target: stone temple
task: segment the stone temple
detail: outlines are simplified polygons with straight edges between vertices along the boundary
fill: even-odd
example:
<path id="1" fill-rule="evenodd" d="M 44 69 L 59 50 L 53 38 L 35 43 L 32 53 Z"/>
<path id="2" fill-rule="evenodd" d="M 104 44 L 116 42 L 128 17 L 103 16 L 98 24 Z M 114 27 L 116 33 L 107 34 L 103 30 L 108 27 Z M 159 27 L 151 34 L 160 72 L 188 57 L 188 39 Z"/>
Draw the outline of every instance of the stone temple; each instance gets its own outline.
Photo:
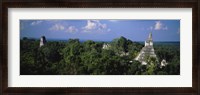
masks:
<path id="1" fill-rule="evenodd" d="M 150 33 L 147 40 L 145 41 L 145 45 L 141 50 L 137 57 L 134 59 L 137 60 L 143 64 L 144 65 L 148 64 L 147 63 L 146 61 L 145 63 L 145 58 L 146 56 L 155 57 L 157 59 L 156 55 L 154 51 L 153 44 L 152 33 Z"/>
<path id="2" fill-rule="evenodd" d="M 40 39 L 40 47 L 44 46 L 46 43 L 47 42 L 45 36 L 42 36 Z"/>

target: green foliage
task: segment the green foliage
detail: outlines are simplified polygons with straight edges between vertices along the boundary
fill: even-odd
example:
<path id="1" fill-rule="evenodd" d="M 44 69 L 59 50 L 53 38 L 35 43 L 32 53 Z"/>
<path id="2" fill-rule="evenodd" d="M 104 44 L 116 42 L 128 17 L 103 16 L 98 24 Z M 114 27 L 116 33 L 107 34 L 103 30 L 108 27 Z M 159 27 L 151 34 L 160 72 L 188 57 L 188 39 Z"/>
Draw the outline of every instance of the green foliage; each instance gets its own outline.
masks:
<path id="1" fill-rule="evenodd" d="M 159 59 L 157 59 L 150 57 L 145 58 L 148 65 L 143 65 L 139 62 L 134 60 L 134 59 L 140 51 L 143 46 L 142 44 L 129 40 L 124 37 L 119 37 L 121 38 L 115 39 L 112 42 L 106 43 L 112 46 L 108 49 L 102 49 L 104 42 L 96 42 L 89 40 L 84 42 L 80 42 L 79 39 L 70 39 L 66 42 L 58 41 L 51 41 L 47 42 L 43 47 L 39 47 L 39 40 L 36 40 L 27 38 L 23 38 L 20 42 L 20 74 L 23 75 L 157 75 L 155 74 L 161 75 L 165 75 L 169 74 L 173 75 L 176 74 L 180 74 L 180 51 L 178 46 L 165 46 L 159 45 L 155 46 L 155 51 Z M 161 68 L 159 63 L 162 59 L 166 59 L 169 64 L 165 67 Z"/>
<path id="2" fill-rule="evenodd" d="M 164 74 L 173 75 L 179 75 L 180 73 L 180 46 L 178 45 L 156 45 L 154 46 L 156 51 L 154 52 L 157 54 L 158 60 L 160 63 L 163 59 L 167 60 L 168 65 L 167 66 L 162 68 L 163 69 L 157 69 L 158 74 L 162 74 L 166 75 Z"/>

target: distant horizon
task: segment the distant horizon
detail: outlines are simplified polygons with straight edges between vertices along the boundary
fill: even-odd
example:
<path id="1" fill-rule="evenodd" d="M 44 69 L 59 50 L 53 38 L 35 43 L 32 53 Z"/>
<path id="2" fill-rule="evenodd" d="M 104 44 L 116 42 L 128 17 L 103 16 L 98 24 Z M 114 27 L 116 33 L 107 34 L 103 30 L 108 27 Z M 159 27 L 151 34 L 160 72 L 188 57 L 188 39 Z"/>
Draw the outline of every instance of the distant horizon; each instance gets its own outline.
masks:
<path id="1" fill-rule="evenodd" d="M 52 41 L 54 40 L 57 41 L 57 40 L 61 40 L 63 41 L 66 40 L 66 41 L 70 39 L 79 39 L 79 41 L 87 41 L 92 39 L 66 38 L 66 39 L 62 39 L 62 38 L 46 38 L 47 41 Z M 99 41 L 99 42 L 111 42 L 112 40 L 92 40 L 92 41 Z M 180 41 L 155 41 L 153 40 L 153 42 L 180 42 Z M 35 39 L 35 40 L 40 40 L 40 38 L 27 37 L 28 39 Z M 136 40 L 131 40 L 131 41 L 133 41 L 133 42 L 144 42 L 145 40 L 144 41 L 136 41 Z M 19 39 L 23 39 L 24 37 Z M 120 38 L 120 37 L 117 37 Z M 114 39 L 113 39 L 114 40 Z M 129 40 L 130 40 L 130 39 Z"/>
<path id="2" fill-rule="evenodd" d="M 155 41 L 179 41 L 180 43 L 180 20 L 127 20 L 117 20 L 112 19 L 108 20 L 20 20 L 20 38 L 26 37 L 31 38 L 39 38 L 44 35 L 47 39 L 70 39 L 68 38 L 74 39 L 79 38 L 77 39 L 84 40 L 105 41 L 111 41 L 116 38 L 118 38 L 122 36 L 133 41 L 144 41 L 147 39 L 150 32 L 152 33 L 154 42 Z"/>

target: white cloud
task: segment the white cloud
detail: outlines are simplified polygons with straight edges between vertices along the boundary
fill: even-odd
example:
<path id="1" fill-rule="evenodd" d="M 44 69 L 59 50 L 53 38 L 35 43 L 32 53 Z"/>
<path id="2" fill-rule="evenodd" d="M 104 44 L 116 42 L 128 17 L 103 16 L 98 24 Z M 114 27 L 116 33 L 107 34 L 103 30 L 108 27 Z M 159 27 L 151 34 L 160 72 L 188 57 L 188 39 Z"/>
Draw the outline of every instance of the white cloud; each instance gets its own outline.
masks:
<path id="1" fill-rule="evenodd" d="M 57 24 L 53 25 L 53 26 L 49 28 L 49 30 L 54 31 L 61 31 L 65 29 L 66 28 L 62 25 L 60 24 Z"/>
<path id="2" fill-rule="evenodd" d="M 168 30 L 168 27 L 162 23 L 160 22 L 162 21 L 156 21 L 154 26 L 149 27 L 148 30 Z"/>
<path id="3" fill-rule="evenodd" d="M 84 29 L 89 30 L 95 29 L 97 26 L 97 24 L 100 22 L 97 20 L 89 20 L 88 19 L 87 24 L 84 28 Z"/>
<path id="4" fill-rule="evenodd" d="M 108 32 L 112 31 L 110 30 L 112 29 L 107 29 Z"/>
<path id="5" fill-rule="evenodd" d="M 37 21 L 33 21 L 30 25 L 32 26 L 37 25 L 43 22 L 44 21 L 38 20 Z"/>
<path id="6" fill-rule="evenodd" d="M 78 31 L 78 29 L 74 26 L 69 26 L 66 31 L 70 33 L 74 33 Z"/>
<path id="7" fill-rule="evenodd" d="M 102 24 L 101 23 L 100 28 L 104 29 L 108 27 L 107 26 L 106 24 Z"/>
<path id="8" fill-rule="evenodd" d="M 63 31 L 69 33 L 74 33 L 78 31 L 78 29 L 74 26 L 65 27 L 64 25 L 60 24 L 54 24 L 53 26 L 48 29 L 51 31 Z"/>
<path id="9" fill-rule="evenodd" d="M 163 26 L 163 24 L 159 21 L 157 21 L 154 27 L 155 30 L 161 30 Z"/>
<path id="10" fill-rule="evenodd" d="M 111 22 L 118 22 L 120 20 L 108 20 Z"/>
<path id="11" fill-rule="evenodd" d="M 107 30 L 107 25 L 105 24 L 100 23 L 100 21 L 98 20 L 88 20 L 87 23 L 87 25 L 82 28 L 84 32 L 98 31 L 103 31 Z"/>

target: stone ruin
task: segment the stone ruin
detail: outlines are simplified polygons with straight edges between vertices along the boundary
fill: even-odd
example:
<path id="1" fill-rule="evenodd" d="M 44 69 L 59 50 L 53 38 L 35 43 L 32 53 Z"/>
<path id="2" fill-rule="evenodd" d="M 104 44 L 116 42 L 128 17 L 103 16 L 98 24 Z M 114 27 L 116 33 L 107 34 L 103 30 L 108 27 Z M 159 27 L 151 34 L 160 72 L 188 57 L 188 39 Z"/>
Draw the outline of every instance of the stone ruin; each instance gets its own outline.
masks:
<path id="1" fill-rule="evenodd" d="M 47 42 L 45 36 L 42 36 L 40 39 L 40 47 L 44 46 Z"/>

